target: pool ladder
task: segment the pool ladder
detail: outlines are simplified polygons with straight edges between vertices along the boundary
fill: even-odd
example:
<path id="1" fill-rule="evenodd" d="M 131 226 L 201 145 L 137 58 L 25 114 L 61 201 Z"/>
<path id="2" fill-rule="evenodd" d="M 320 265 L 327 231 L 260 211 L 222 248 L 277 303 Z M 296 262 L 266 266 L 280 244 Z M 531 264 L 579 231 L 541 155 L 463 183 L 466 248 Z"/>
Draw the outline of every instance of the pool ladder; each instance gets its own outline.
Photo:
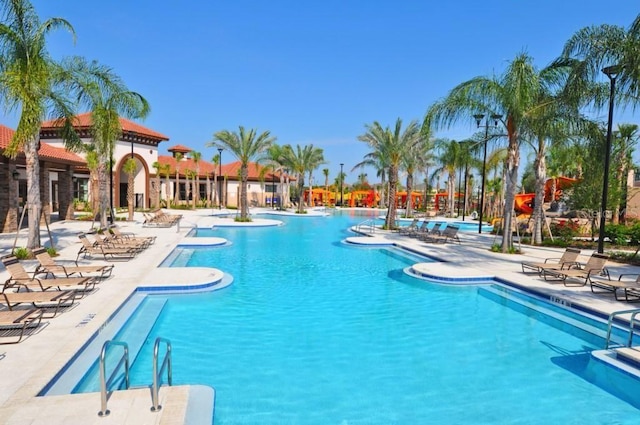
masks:
<path id="1" fill-rule="evenodd" d="M 110 412 L 107 407 L 108 395 L 108 389 L 115 379 L 120 368 L 124 363 L 124 377 L 125 389 L 130 389 L 130 378 L 129 349 L 127 343 L 118 341 L 108 340 L 103 345 L 100 356 L 100 364 L 99 368 L 100 374 L 101 408 L 97 415 L 101 417 L 108 416 Z M 155 339 L 153 354 L 153 370 L 152 397 L 152 403 L 151 412 L 160 411 L 162 407 L 159 403 L 159 388 L 161 384 L 162 375 L 166 367 L 167 375 L 167 385 L 172 386 L 172 373 L 171 344 L 169 340 L 165 338 L 159 337 Z M 114 369 L 107 379 L 106 372 L 106 360 L 107 350 L 112 346 L 117 346 L 122 347 L 123 353 Z M 161 366 L 159 367 L 158 357 L 161 343 L 165 343 L 165 351 Z"/>
<path id="2" fill-rule="evenodd" d="M 360 223 L 355 226 L 355 230 L 359 233 L 375 233 L 376 229 L 376 220 L 374 219 L 369 219 Z"/>
<path id="3" fill-rule="evenodd" d="M 636 318 L 640 313 L 640 309 L 632 309 L 626 310 L 616 311 L 610 314 L 608 320 L 606 340 L 605 345 L 605 349 L 609 349 L 611 342 L 611 336 L 613 328 L 613 323 L 616 317 L 622 315 L 627 314 L 631 314 L 628 327 L 629 333 L 627 344 L 627 347 L 631 347 L 633 341 L 634 329 L 636 324 L 640 324 L 640 320 Z"/>

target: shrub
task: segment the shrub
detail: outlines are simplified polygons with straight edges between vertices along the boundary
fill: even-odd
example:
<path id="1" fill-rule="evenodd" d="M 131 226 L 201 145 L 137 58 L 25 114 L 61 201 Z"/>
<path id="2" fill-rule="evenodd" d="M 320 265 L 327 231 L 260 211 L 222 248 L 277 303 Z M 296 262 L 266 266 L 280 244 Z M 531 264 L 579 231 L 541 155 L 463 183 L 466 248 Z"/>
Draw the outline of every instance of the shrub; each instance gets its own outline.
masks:
<path id="1" fill-rule="evenodd" d="M 579 236 L 580 228 L 579 224 L 571 220 L 566 220 L 552 223 L 550 227 L 553 235 L 557 238 L 562 240 L 566 243 L 570 242 L 574 237 Z"/>
<path id="2" fill-rule="evenodd" d="M 30 253 L 27 248 L 23 247 L 18 247 L 13 250 L 13 254 L 17 259 L 22 260 L 26 259 L 30 257 Z"/>
<path id="3" fill-rule="evenodd" d="M 52 257 L 54 257 L 58 255 L 57 250 L 53 247 L 47 247 L 46 250 L 48 254 Z"/>
<path id="4" fill-rule="evenodd" d="M 605 224 L 605 237 L 607 237 L 612 244 L 619 245 L 625 245 L 627 244 L 629 229 L 625 225 L 619 224 Z"/>

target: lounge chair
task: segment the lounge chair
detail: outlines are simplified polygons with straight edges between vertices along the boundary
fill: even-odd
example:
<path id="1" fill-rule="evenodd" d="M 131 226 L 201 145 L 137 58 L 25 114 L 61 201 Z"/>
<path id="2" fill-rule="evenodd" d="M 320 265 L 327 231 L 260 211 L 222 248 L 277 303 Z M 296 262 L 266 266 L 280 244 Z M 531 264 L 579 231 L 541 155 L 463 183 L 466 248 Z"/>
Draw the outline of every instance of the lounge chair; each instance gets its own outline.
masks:
<path id="1" fill-rule="evenodd" d="M 85 234 L 80 234 L 78 238 L 82 241 L 82 246 L 78 252 L 76 260 L 76 263 L 82 254 L 84 257 L 89 256 L 101 256 L 105 261 L 126 260 L 133 259 L 140 250 L 128 247 L 122 247 L 114 248 L 97 244 L 90 241 Z"/>
<path id="2" fill-rule="evenodd" d="M 634 302 L 640 301 L 640 274 L 621 274 L 618 278 L 618 280 L 613 280 L 597 276 L 591 276 L 589 279 L 590 286 L 593 293 L 601 293 L 612 292 L 617 301 Z M 635 280 L 622 279 L 627 276 L 636 276 Z M 595 288 L 602 289 L 597 291 Z M 619 294 L 621 290 L 622 295 Z"/>
<path id="3" fill-rule="evenodd" d="M 11 276 L 4 282 L 4 290 L 13 287 L 23 287 L 29 290 L 41 291 L 54 290 L 60 291 L 64 289 L 74 289 L 85 293 L 94 289 L 96 283 L 96 279 L 92 277 L 80 277 L 48 278 L 43 278 L 31 277 L 19 261 L 15 256 L 8 256 L 0 259 Z"/>
<path id="4" fill-rule="evenodd" d="M 579 267 L 578 259 L 580 254 L 580 250 L 575 248 L 567 248 L 560 258 L 547 258 L 542 262 L 533 262 L 523 261 L 521 264 L 523 273 L 535 273 L 542 275 L 544 269 L 557 269 L 561 270 Z"/>
<path id="5" fill-rule="evenodd" d="M 28 310 L 15 310 L 11 311 L 6 310 L 0 311 L 0 334 L 7 334 L 5 335 L 0 335 L 0 344 L 15 344 L 21 342 L 27 329 L 37 328 L 41 323 L 43 315 L 42 309 L 30 309 Z M 7 338 L 7 342 L 3 340 Z"/>
<path id="6" fill-rule="evenodd" d="M 34 277 L 40 274 L 50 275 L 55 276 L 59 274 L 68 277 L 77 274 L 82 277 L 95 277 L 99 279 L 104 279 L 110 277 L 114 266 L 113 264 L 103 265 L 78 265 L 77 263 L 74 265 L 65 265 L 56 263 L 45 248 L 39 248 L 32 251 L 39 263 L 34 272 Z"/>
<path id="7" fill-rule="evenodd" d="M 146 242 L 147 246 L 152 244 L 156 241 L 156 236 L 150 236 L 140 237 L 131 232 L 121 232 L 118 226 L 114 225 L 110 225 L 108 228 L 109 232 L 117 239 L 120 239 L 124 241 L 129 241 Z"/>
<path id="8" fill-rule="evenodd" d="M 419 220 L 418 218 L 414 218 L 412 222 L 407 226 L 401 227 L 397 230 L 400 235 L 405 235 L 413 231 L 418 227 Z"/>
<path id="9" fill-rule="evenodd" d="M 137 250 L 139 252 L 147 248 L 147 243 L 137 242 L 127 242 L 120 240 L 115 239 L 105 228 L 103 231 L 94 234 L 96 245 L 100 245 L 109 248 L 129 248 Z"/>
<path id="10" fill-rule="evenodd" d="M 431 223 L 427 220 L 424 220 L 421 224 L 420 226 L 416 226 L 415 228 L 408 232 L 403 235 L 408 236 L 414 238 L 421 234 L 428 232 L 429 230 L 428 225 Z"/>
<path id="11" fill-rule="evenodd" d="M 16 308 L 17 307 L 24 304 L 30 304 L 33 308 L 48 310 L 53 309 L 54 311 L 47 318 L 55 317 L 62 307 L 70 307 L 75 303 L 79 296 L 77 292 L 72 290 L 68 291 L 13 292 L 6 290 L 0 293 L 0 304 L 4 304 L 10 311 L 24 311 Z"/>
<path id="12" fill-rule="evenodd" d="M 410 236 L 418 239 L 423 240 L 429 236 L 436 236 L 441 234 L 441 228 L 444 223 L 436 222 L 431 229 L 426 226 L 421 227 L 420 229 Z"/>
<path id="13" fill-rule="evenodd" d="M 177 223 L 182 217 L 182 215 L 166 214 L 162 210 L 158 210 L 151 214 L 143 213 L 145 220 L 143 223 L 143 226 L 154 227 L 170 227 Z"/>
<path id="14" fill-rule="evenodd" d="M 459 226 L 452 225 L 448 225 L 439 235 L 429 234 L 425 237 L 420 239 L 423 241 L 429 243 L 446 243 L 450 240 L 456 241 L 460 244 L 460 240 L 458 236 Z"/>
<path id="15" fill-rule="evenodd" d="M 609 277 L 609 273 L 605 266 L 609 256 L 604 254 L 593 253 L 586 264 L 582 265 L 580 269 L 566 269 L 562 270 L 556 269 L 544 269 L 542 274 L 545 280 L 561 280 L 565 286 L 583 286 L 587 284 L 593 276 L 602 276 Z"/>

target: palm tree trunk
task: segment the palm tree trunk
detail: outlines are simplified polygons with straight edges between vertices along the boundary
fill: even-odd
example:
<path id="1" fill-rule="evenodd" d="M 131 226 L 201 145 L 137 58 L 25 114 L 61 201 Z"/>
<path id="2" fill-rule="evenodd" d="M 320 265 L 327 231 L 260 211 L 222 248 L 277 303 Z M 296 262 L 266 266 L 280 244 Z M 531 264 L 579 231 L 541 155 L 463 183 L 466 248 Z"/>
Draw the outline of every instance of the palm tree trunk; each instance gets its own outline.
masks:
<path id="1" fill-rule="evenodd" d="M 503 236 L 501 250 L 504 253 L 508 252 L 513 246 L 513 242 L 512 227 L 515 197 L 517 186 L 517 181 L 519 161 L 519 147 L 517 141 L 517 135 L 510 131 L 509 141 L 509 145 L 507 149 L 506 174 L 506 188 L 503 221 Z"/>
<path id="2" fill-rule="evenodd" d="M 34 137 L 25 143 L 23 147 L 26 161 L 27 191 L 28 223 L 28 232 L 27 249 L 32 250 L 41 246 L 40 239 L 41 196 L 39 183 L 40 179 L 39 160 L 39 155 L 37 149 L 38 137 Z"/>
<path id="3" fill-rule="evenodd" d="M 180 182 L 180 178 L 178 170 L 176 170 L 176 181 L 174 199 L 174 204 L 178 205 L 180 201 L 180 191 L 179 186 Z"/>
<path id="4" fill-rule="evenodd" d="M 544 202 L 546 175 L 545 141 L 543 139 L 539 139 L 537 153 L 534 162 L 535 186 L 535 192 L 533 216 L 534 226 L 533 228 L 532 243 L 538 245 L 542 243 L 542 232 L 544 220 L 544 210 L 543 206 Z"/>
<path id="5" fill-rule="evenodd" d="M 248 169 L 247 165 L 243 164 L 241 168 L 241 180 L 242 180 L 240 196 L 241 212 L 241 220 L 247 220 L 248 216 L 248 206 L 247 189 L 248 173 Z"/>
<path id="6" fill-rule="evenodd" d="M 413 217 L 412 207 L 413 208 L 412 202 L 413 180 L 413 175 L 408 173 L 407 178 L 407 197 L 406 214 L 405 212 L 406 217 Z"/>
<path id="7" fill-rule="evenodd" d="M 110 192 L 111 188 L 110 181 L 110 176 L 107 163 L 109 164 L 108 158 L 102 158 L 98 166 L 99 186 L 99 208 L 97 212 L 98 213 L 101 227 L 107 227 L 107 211 L 111 214 L 114 212 L 110 211 Z M 93 214 L 97 214 L 95 210 Z"/>
<path id="8" fill-rule="evenodd" d="M 398 177 L 398 171 L 397 167 L 393 165 L 389 167 L 389 206 L 387 212 L 385 223 L 385 228 L 388 230 L 394 229 L 396 221 L 396 205 L 395 201 L 396 197 Z"/>

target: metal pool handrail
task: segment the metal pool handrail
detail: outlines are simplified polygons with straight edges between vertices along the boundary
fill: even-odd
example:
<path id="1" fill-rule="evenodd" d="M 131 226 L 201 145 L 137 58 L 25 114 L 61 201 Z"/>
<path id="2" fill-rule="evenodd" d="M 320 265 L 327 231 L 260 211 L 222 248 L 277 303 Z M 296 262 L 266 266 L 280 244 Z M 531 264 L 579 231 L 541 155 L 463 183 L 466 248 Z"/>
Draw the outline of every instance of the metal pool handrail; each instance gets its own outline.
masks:
<path id="1" fill-rule="evenodd" d="M 100 356 L 100 377 L 101 399 L 101 409 L 97 416 L 103 417 L 108 416 L 111 412 L 107 409 L 108 387 L 111 384 L 114 377 L 124 361 L 125 369 L 125 385 L 128 390 L 130 386 L 129 371 L 129 352 L 127 343 L 118 341 L 107 340 L 103 345 Z M 113 345 L 123 347 L 123 354 L 120 358 L 114 370 L 107 380 L 106 376 L 106 366 L 105 361 L 107 349 Z"/>
<path id="2" fill-rule="evenodd" d="M 631 346 L 634 330 L 634 324 L 636 321 L 636 316 L 640 313 L 640 309 L 632 309 L 626 310 L 616 311 L 610 314 L 608 319 L 607 332 L 606 340 L 605 349 L 609 349 L 613 324 L 614 317 L 625 314 L 631 314 L 629 322 L 629 336 L 627 344 Z"/>
<path id="3" fill-rule="evenodd" d="M 356 231 L 362 232 L 366 231 L 367 226 L 368 228 L 371 233 L 375 233 L 376 227 L 375 225 L 376 221 L 375 219 L 368 219 L 356 225 L 355 230 L 356 228 Z M 365 229 L 366 230 L 361 230 L 361 229 Z"/>
<path id="4" fill-rule="evenodd" d="M 169 340 L 165 338 L 159 337 L 155 339 L 153 354 L 153 375 L 152 398 L 152 405 L 151 410 L 152 412 L 159 411 L 162 407 L 159 403 L 159 398 L 158 391 L 159 393 L 160 380 L 166 366 L 167 370 L 167 383 L 170 387 L 172 384 L 172 373 L 171 350 L 171 344 Z M 164 358 L 162 362 L 162 365 L 158 371 L 158 354 L 161 341 L 166 344 L 166 349 Z"/>

